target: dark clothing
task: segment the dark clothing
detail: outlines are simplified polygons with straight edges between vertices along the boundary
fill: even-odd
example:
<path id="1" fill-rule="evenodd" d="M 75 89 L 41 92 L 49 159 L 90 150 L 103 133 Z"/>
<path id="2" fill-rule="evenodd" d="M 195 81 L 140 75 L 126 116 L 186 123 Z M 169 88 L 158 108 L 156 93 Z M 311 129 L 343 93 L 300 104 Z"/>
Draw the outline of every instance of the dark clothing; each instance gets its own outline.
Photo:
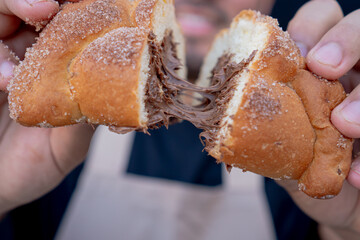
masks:
<path id="1" fill-rule="evenodd" d="M 288 23 L 293 17 L 298 9 L 308 1 L 302 0 L 276 0 L 271 16 L 272 16 L 278 19 L 281 27 L 284 29 L 287 29 L 287 25 Z M 337 2 L 341 5 L 344 15 L 346 15 L 355 10 L 360 8 L 360 1 L 356 0 L 338 0 Z"/>
<path id="2" fill-rule="evenodd" d="M 83 167 L 83 163 L 72 172 L 72 173 L 65 178 L 61 184 L 52 191 L 41 198 L 29 204 L 20 207 L 8 213 L 4 219 L 0 223 L 0 240 L 22 240 L 26 239 L 47 240 L 53 239 L 67 207 L 68 203 L 77 184 L 78 178 Z"/>
<path id="3" fill-rule="evenodd" d="M 138 174 L 145 176 L 162 178 L 184 182 L 203 185 L 214 186 L 221 184 L 221 165 L 217 164 L 215 160 L 205 152 L 199 138 L 200 130 L 196 129 L 193 125 L 186 121 L 169 127 L 169 129 L 163 128 L 158 130 L 150 131 L 151 136 L 140 133 L 136 134 L 128 167 L 128 173 Z"/>
<path id="4" fill-rule="evenodd" d="M 295 204 L 285 190 L 273 181 L 272 179 L 264 178 L 265 191 L 273 221 L 276 234 L 278 240 L 315 240 L 320 239 L 318 235 L 317 228 L 318 224 L 302 212 Z"/>

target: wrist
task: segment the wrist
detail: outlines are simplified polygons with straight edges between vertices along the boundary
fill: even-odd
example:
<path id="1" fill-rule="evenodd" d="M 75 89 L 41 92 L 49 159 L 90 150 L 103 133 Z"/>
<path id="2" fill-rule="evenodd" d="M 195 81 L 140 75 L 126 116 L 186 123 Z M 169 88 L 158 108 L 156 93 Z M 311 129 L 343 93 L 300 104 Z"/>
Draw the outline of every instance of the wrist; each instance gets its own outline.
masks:
<path id="1" fill-rule="evenodd" d="M 325 226 L 326 225 L 319 225 L 318 229 L 319 233 L 320 239 L 327 240 L 339 240 L 356 239 L 360 239 L 360 229 L 341 228 Z"/>

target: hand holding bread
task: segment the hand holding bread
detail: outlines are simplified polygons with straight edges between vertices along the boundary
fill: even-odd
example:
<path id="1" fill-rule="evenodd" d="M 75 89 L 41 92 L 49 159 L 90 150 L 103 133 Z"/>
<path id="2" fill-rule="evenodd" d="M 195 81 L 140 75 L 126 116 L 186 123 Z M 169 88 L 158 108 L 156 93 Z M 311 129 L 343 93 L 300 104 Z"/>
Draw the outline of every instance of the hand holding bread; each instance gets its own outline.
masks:
<path id="1" fill-rule="evenodd" d="M 308 71 L 304 60 L 294 42 L 277 25 L 275 20 L 252 11 L 244 11 L 235 19 L 230 28 L 219 34 L 205 61 L 199 81 L 195 86 L 183 80 L 185 75 L 183 39 L 174 18 L 171 1 L 102 1 L 86 0 L 79 3 L 67 5 L 43 31 L 37 43 L 29 50 L 25 59 L 16 69 L 15 77 L 9 87 L 11 116 L 23 125 L 47 127 L 74 124 L 81 122 L 109 125 L 113 130 L 124 132 L 131 130 L 145 130 L 168 124 L 175 119 L 189 120 L 205 131 L 202 135 L 207 151 L 217 159 L 227 164 L 228 168 L 238 167 L 277 179 L 297 179 L 297 184 L 287 187 L 300 206 L 312 213 L 323 213 L 327 210 L 319 207 L 317 212 L 312 205 L 302 206 L 310 200 L 296 188 L 315 198 L 328 198 L 339 193 L 350 168 L 352 140 L 341 134 L 330 121 L 331 112 L 347 97 L 338 81 L 329 81 Z M 349 205 L 354 206 L 353 198 L 359 193 L 345 182 L 344 191 L 334 200 L 334 204 L 350 201 Z M 189 92 L 201 97 L 193 105 L 183 102 L 182 95 Z M 17 126 L 30 135 L 43 130 L 47 133 L 49 129 L 24 128 Z M 308 56 L 308 68 L 318 73 L 318 69 Z M 55 65 L 48 68 L 50 62 Z M 93 20 L 96 24 L 88 25 Z M 347 67 L 351 69 L 349 60 Z"/>
<path id="2" fill-rule="evenodd" d="M 360 100 L 360 90 L 359 86 L 360 80 L 359 68 L 360 50 L 360 45 L 358 40 L 360 35 L 360 29 L 358 25 L 360 17 L 359 9 L 345 16 L 344 16 L 338 3 L 334 1 L 311 1 L 303 6 L 297 13 L 289 25 L 288 30 L 292 38 L 302 47 L 305 54 L 308 67 L 313 71 L 329 79 L 335 79 L 341 77 L 340 80 L 349 95 L 346 99 L 333 110 L 331 116 L 331 121 L 344 135 L 355 138 L 360 138 L 359 117 L 359 108 L 354 103 Z M 297 183 L 292 181 L 278 181 L 278 183 L 284 187 L 298 206 L 313 219 L 319 223 L 318 229 L 321 239 L 359 239 L 359 211 L 360 207 L 358 202 L 360 184 L 359 165 L 360 160 L 359 155 L 360 148 L 357 139 L 354 144 L 353 161 L 347 178 L 341 191 L 337 197 L 326 201 L 315 200 L 308 197 L 297 190 Z M 321 50 L 324 46 L 326 51 Z M 335 47 L 333 50 L 327 49 Z"/>
<path id="3" fill-rule="evenodd" d="M 41 1 L 36 4 L 31 5 L 26 1 L 0 0 L 0 39 L 4 40 L 0 44 L 0 164 L 0 216 L 9 210 L 37 199 L 57 186 L 69 172 L 84 160 L 94 129 L 90 126 L 84 124 L 70 127 L 53 129 L 41 129 L 24 127 L 14 122 L 9 116 L 6 87 L 13 74 L 13 66 L 17 64 L 18 60 L 15 54 L 20 57 L 24 55 L 26 47 L 29 47 L 37 34 L 34 30 L 21 23 L 21 19 L 40 24 L 58 11 L 59 5 L 54 1 Z M 10 49 L 14 50 L 13 54 Z"/>
<path id="4" fill-rule="evenodd" d="M 113 130 L 120 132 L 138 130 L 146 132 L 148 128 L 157 128 L 163 125 L 167 126 L 172 119 L 187 120 L 205 131 L 200 135 L 206 145 L 205 149 L 220 162 L 224 162 L 230 168 L 237 167 L 277 179 L 297 179 L 300 190 L 315 198 L 330 198 L 338 194 L 349 171 L 352 140 L 339 133 L 330 121 L 330 113 L 346 96 L 340 83 L 327 80 L 312 74 L 308 71 L 298 48 L 288 35 L 279 28 L 276 20 L 253 11 L 243 11 L 234 20 L 230 28 L 221 32 L 216 39 L 206 59 L 197 85 L 184 81 L 184 41 L 176 21 L 172 1 L 134 1 L 86 0 L 78 3 L 67 4 L 42 31 L 36 44 L 27 51 L 25 58 L 15 70 L 15 75 L 8 88 L 11 117 L 25 126 L 54 127 L 83 122 L 108 125 Z M 181 97 L 185 92 L 201 95 L 198 104 L 186 104 Z"/>

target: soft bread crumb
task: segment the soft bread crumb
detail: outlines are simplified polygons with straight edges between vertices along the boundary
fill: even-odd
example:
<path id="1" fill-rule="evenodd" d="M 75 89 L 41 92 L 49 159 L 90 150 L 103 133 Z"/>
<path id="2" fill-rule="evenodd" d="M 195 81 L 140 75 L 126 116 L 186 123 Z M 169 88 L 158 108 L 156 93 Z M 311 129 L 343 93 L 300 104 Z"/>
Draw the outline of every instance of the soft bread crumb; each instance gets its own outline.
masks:
<path id="1" fill-rule="evenodd" d="M 137 6 L 136 15 L 136 21 L 140 28 L 145 24 L 151 24 L 151 28 L 155 35 L 157 42 L 163 42 L 165 34 L 168 30 L 171 30 L 173 34 L 174 40 L 177 44 L 177 55 L 181 62 L 183 67 L 176 72 L 180 77 L 184 78 L 186 77 L 185 58 L 185 41 L 179 26 L 176 21 L 174 6 L 171 1 L 155 1 L 143 1 Z M 146 95 L 145 94 L 145 88 L 149 75 L 149 66 L 150 56 L 148 52 L 148 47 L 147 44 L 142 53 L 141 67 L 140 72 L 138 93 L 140 106 L 140 124 L 146 128 L 148 118 L 148 114 L 145 108 Z"/>
<path id="2" fill-rule="evenodd" d="M 199 85 L 204 86 L 209 85 L 209 80 L 212 70 L 215 66 L 219 57 L 226 53 L 234 53 L 232 60 L 236 63 L 238 63 L 245 59 L 249 58 L 249 57 L 253 51 L 257 51 L 257 52 L 253 60 L 247 68 L 252 69 L 252 62 L 258 61 L 260 54 L 264 47 L 269 35 L 268 27 L 264 24 L 258 24 L 253 21 L 253 19 L 240 19 L 239 21 L 233 22 L 230 29 L 222 31 L 215 40 L 211 49 L 206 57 L 200 73 L 200 77 L 198 81 Z M 233 97 L 228 104 L 226 112 L 221 124 L 222 127 L 219 132 L 218 137 L 216 140 L 217 144 L 215 148 L 212 151 L 211 155 L 219 155 L 220 147 L 220 142 L 223 142 L 230 137 L 229 130 L 234 122 L 232 116 L 235 115 L 242 101 L 243 90 L 245 87 L 249 77 L 249 72 L 245 70 L 240 74 L 232 79 L 238 83 Z M 257 129 L 255 125 L 253 129 Z"/>

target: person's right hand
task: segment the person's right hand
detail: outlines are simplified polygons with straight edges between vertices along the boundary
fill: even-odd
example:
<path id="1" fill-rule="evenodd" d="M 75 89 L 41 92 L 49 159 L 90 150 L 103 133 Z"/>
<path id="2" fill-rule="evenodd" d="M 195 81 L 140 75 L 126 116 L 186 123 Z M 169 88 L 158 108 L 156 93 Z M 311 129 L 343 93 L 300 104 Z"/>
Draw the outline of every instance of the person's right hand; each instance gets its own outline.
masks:
<path id="1" fill-rule="evenodd" d="M 342 9 L 335 0 L 312 0 L 303 5 L 289 24 L 288 30 L 292 38 L 297 42 L 306 58 L 307 65 L 311 71 L 330 80 L 340 78 L 349 94 L 345 100 L 333 110 L 331 120 L 336 128 L 347 137 L 360 138 L 360 120 L 359 116 L 360 90 L 360 75 L 359 71 L 360 59 L 360 8 L 343 17 Z M 352 167 L 339 195 L 329 200 L 312 199 L 299 190 L 296 181 L 279 181 L 278 183 L 285 188 L 299 207 L 319 224 L 319 231 L 322 239 L 360 239 L 360 156 L 354 156 Z M 360 150 L 359 145 L 353 145 L 356 153 Z"/>
<path id="2" fill-rule="evenodd" d="M 69 127 L 48 129 L 30 128 L 21 126 L 10 119 L 7 104 L 6 86 L 13 75 L 13 69 L 18 60 L 10 52 L 9 48 L 13 50 L 20 58 L 24 55 L 26 47 L 30 46 L 36 35 L 34 30 L 23 24 L 23 20 L 36 25 L 42 21 L 46 21 L 59 10 L 59 4 L 52 0 L 0 0 L 0 37 L 1 41 L 0 46 L 0 215 L 11 209 L 36 199 L 52 189 L 74 168 L 83 161 L 88 149 L 94 129 L 87 125 L 78 125 Z"/>

